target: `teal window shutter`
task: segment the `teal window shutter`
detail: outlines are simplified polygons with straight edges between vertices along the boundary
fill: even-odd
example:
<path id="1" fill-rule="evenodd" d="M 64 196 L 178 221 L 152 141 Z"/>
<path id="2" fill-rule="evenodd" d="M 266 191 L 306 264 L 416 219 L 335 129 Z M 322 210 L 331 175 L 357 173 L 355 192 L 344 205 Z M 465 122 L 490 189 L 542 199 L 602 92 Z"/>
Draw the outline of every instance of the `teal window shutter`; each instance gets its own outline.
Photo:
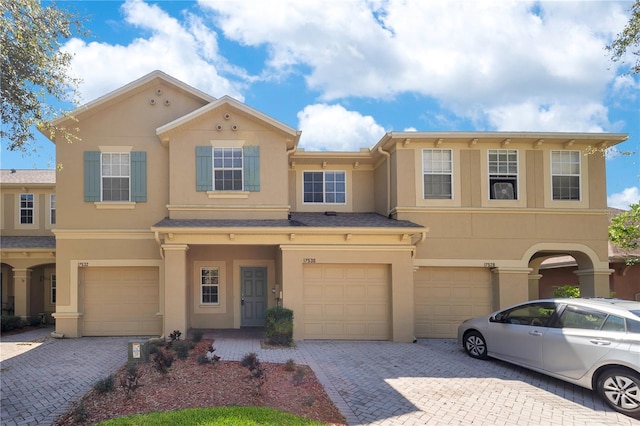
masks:
<path id="1" fill-rule="evenodd" d="M 256 192 L 260 191 L 260 155 L 259 146 L 243 146 L 243 161 L 244 187 L 245 191 L 249 191 Z"/>
<path id="2" fill-rule="evenodd" d="M 101 202 L 100 189 L 100 152 L 96 151 L 84 151 L 84 202 Z"/>
<path id="3" fill-rule="evenodd" d="M 131 202 L 147 202 L 147 169 L 146 152 L 131 152 L 130 160 L 131 164 Z"/>
<path id="4" fill-rule="evenodd" d="M 196 149 L 196 191 L 212 191 L 213 189 L 212 147 L 208 146 L 198 146 Z"/>

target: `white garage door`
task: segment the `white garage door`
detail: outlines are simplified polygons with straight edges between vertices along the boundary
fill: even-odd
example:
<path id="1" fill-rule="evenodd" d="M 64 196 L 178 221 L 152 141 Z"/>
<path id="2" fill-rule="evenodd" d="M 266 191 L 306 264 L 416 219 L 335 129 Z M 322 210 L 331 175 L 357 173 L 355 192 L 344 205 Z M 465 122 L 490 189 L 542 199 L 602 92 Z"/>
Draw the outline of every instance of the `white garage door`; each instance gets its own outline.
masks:
<path id="1" fill-rule="evenodd" d="M 159 311 L 159 275 L 158 268 L 150 267 L 108 267 L 104 268 L 79 268 L 79 281 L 84 303 L 83 332 L 84 336 L 134 335 L 159 335 L 161 331 L 161 325 L 160 318 L 156 315 Z"/>
<path id="2" fill-rule="evenodd" d="M 390 290 L 388 269 L 387 265 L 343 264 L 304 265 L 304 339 L 311 339 L 388 340 L 390 335 Z"/>
<path id="3" fill-rule="evenodd" d="M 416 336 L 420 338 L 456 338 L 458 325 L 466 319 L 492 312 L 491 305 L 492 292 L 491 288 L 491 272 L 484 268 L 419 268 L 414 277 L 415 323 Z"/>

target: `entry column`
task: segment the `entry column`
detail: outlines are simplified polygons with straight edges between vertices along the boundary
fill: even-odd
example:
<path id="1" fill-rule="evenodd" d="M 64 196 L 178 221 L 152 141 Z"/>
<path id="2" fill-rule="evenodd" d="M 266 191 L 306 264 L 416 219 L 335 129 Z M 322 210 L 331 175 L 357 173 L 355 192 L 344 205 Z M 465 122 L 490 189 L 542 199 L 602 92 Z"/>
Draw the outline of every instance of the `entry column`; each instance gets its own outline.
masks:
<path id="1" fill-rule="evenodd" d="M 21 317 L 23 319 L 27 319 L 30 315 L 30 305 L 29 303 L 30 299 L 31 277 L 32 269 L 13 269 L 14 277 L 14 315 Z"/>
<path id="2" fill-rule="evenodd" d="M 498 267 L 492 269 L 493 274 L 493 309 L 496 310 L 512 305 L 530 300 L 529 297 L 529 275 L 532 268 L 520 268 Z"/>
<path id="3" fill-rule="evenodd" d="M 163 334 L 165 338 L 175 330 L 179 330 L 186 337 L 188 324 L 187 317 L 188 313 L 187 306 L 187 252 L 190 246 L 181 244 L 162 245 L 164 253 L 164 305 L 163 328 Z"/>
<path id="4" fill-rule="evenodd" d="M 578 270 L 573 273 L 578 276 L 581 297 L 602 297 L 606 298 L 610 297 L 609 276 L 615 271 L 612 269 L 591 269 L 587 270 Z"/>

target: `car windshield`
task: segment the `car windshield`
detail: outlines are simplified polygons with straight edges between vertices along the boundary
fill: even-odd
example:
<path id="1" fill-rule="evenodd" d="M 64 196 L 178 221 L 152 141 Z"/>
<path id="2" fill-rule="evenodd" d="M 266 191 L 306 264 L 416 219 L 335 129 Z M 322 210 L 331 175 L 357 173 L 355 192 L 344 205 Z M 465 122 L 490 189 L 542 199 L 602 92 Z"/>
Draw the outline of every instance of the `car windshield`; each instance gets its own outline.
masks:
<path id="1" fill-rule="evenodd" d="M 640 318 L 640 310 L 630 310 L 630 312 Z"/>

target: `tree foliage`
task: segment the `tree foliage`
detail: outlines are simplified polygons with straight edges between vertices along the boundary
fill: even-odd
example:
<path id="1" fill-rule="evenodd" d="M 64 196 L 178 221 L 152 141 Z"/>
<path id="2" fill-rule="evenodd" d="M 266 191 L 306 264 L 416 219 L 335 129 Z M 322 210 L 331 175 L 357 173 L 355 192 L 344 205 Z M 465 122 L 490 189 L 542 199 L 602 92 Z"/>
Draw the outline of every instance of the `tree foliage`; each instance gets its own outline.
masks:
<path id="1" fill-rule="evenodd" d="M 77 88 L 80 81 L 70 75 L 69 71 L 72 54 L 60 50 L 62 44 L 74 34 L 85 35 L 80 17 L 70 11 L 58 8 L 54 2 L 44 8 L 38 0 L 0 0 L 0 64 L 1 120 L 0 137 L 8 142 L 7 149 L 26 151 L 30 143 L 34 141 L 34 125 L 39 126 L 45 131 L 56 132 L 49 121 L 63 112 L 51 103 L 69 102 L 76 103 L 79 96 Z M 70 131 L 60 130 L 65 139 L 72 141 L 73 137 Z"/>
<path id="2" fill-rule="evenodd" d="M 635 264 L 640 263 L 640 257 L 629 254 L 640 247 L 640 203 L 630 205 L 631 209 L 620 214 L 612 218 L 609 228 L 609 239 L 612 243 L 620 248 L 628 255 L 627 264 Z"/>
<path id="3" fill-rule="evenodd" d="M 624 57 L 628 50 L 637 58 L 634 65 L 631 66 L 631 71 L 636 74 L 640 74 L 640 0 L 636 0 L 631 8 L 631 18 L 623 30 L 606 49 L 611 53 L 613 61 L 618 61 Z"/>

